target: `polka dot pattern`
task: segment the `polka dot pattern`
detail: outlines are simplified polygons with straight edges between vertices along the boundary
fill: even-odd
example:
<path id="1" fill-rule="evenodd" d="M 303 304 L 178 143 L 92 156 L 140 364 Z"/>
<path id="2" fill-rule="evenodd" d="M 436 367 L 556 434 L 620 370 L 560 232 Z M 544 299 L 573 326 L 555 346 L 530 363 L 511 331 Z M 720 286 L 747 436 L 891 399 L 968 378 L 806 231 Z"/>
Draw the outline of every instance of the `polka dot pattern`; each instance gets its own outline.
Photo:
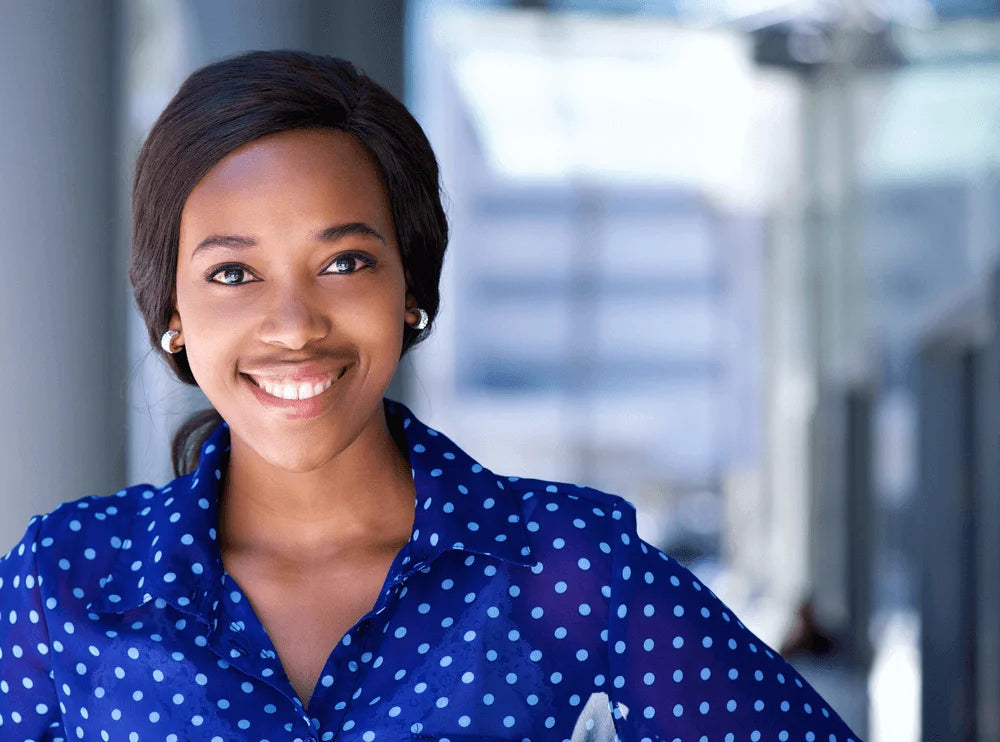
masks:
<path id="1" fill-rule="evenodd" d="M 229 431 L 222 423 L 204 444 L 199 469 L 160 488 L 140 484 L 107 497 L 85 497 L 32 520 L 22 541 L 0 563 L 0 738 L 6 741 L 129 740 L 377 741 L 588 740 L 814 740 L 853 742 L 859 739 L 790 666 L 756 638 L 691 572 L 636 537 L 634 508 L 620 498 L 580 486 L 498 476 L 471 459 L 446 437 L 421 423 L 402 404 L 386 401 L 386 419 L 408 451 L 417 494 L 413 533 L 393 563 L 374 607 L 336 645 L 306 706 L 296 697 L 274 648 L 239 585 L 224 571 L 217 541 L 217 499 L 228 463 Z"/>

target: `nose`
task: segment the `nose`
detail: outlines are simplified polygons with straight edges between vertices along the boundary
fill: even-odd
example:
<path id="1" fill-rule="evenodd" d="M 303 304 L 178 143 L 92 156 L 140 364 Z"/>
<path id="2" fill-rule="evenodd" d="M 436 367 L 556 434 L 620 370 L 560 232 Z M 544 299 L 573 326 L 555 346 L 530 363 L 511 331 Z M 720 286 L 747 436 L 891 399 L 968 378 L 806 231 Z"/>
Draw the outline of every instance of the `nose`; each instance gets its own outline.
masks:
<path id="1" fill-rule="evenodd" d="M 260 324 L 259 337 L 264 342 L 294 350 L 301 349 L 313 341 L 327 336 L 331 328 L 330 321 L 317 301 L 310 297 L 309 292 L 297 284 L 290 284 L 275 290 L 274 300 L 266 307 Z"/>

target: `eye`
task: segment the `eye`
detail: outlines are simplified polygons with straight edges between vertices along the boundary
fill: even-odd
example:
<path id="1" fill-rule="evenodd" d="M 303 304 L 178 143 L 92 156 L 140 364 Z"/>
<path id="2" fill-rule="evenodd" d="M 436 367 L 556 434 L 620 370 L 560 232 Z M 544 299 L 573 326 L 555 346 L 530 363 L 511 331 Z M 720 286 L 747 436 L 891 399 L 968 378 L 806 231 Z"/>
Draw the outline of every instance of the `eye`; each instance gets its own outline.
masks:
<path id="1" fill-rule="evenodd" d="M 255 279 L 246 267 L 238 265 L 224 265 L 214 270 L 205 277 L 208 281 L 231 286 L 239 285 L 251 282 Z"/>
<path id="2" fill-rule="evenodd" d="M 325 272 L 329 274 L 350 274 L 368 268 L 374 268 L 376 263 L 375 259 L 370 256 L 363 253 L 352 252 L 340 255 L 335 258 Z"/>

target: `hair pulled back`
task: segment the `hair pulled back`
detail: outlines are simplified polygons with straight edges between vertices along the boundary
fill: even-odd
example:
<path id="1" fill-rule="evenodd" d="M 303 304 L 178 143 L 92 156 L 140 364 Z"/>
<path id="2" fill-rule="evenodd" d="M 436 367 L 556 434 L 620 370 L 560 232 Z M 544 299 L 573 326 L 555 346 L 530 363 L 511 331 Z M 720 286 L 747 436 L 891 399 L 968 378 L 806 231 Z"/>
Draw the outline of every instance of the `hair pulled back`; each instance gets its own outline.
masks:
<path id="1" fill-rule="evenodd" d="M 132 236 L 129 274 L 138 308 L 144 319 L 153 349 L 164 357 L 180 381 L 197 386 L 184 350 L 168 355 L 158 344 L 173 311 L 181 212 L 190 192 L 215 164 L 236 148 L 267 135 L 298 128 L 329 127 L 353 134 L 369 152 L 387 191 L 403 267 L 408 277 L 408 289 L 433 322 L 439 308 L 439 282 L 449 229 L 441 202 L 438 165 L 425 133 L 402 103 L 346 60 L 296 51 L 256 51 L 216 62 L 191 73 L 154 124 L 138 155 L 132 193 Z M 177 429 L 172 445 L 172 463 L 176 476 L 195 469 L 202 443 L 222 418 L 213 408 L 196 413 Z M 401 355 L 427 335 L 405 325 Z"/>

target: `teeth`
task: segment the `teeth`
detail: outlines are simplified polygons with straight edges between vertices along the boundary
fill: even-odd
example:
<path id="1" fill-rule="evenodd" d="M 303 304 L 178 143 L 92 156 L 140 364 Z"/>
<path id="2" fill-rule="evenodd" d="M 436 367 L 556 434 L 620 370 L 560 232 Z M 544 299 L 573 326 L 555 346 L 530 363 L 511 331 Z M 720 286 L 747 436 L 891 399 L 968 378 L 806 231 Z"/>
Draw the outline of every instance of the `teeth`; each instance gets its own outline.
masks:
<path id="1" fill-rule="evenodd" d="M 268 394 L 275 397 L 288 400 L 299 400 L 311 398 L 320 394 L 332 385 L 332 379 L 314 384 L 307 382 L 274 382 L 253 377 L 258 385 Z"/>

